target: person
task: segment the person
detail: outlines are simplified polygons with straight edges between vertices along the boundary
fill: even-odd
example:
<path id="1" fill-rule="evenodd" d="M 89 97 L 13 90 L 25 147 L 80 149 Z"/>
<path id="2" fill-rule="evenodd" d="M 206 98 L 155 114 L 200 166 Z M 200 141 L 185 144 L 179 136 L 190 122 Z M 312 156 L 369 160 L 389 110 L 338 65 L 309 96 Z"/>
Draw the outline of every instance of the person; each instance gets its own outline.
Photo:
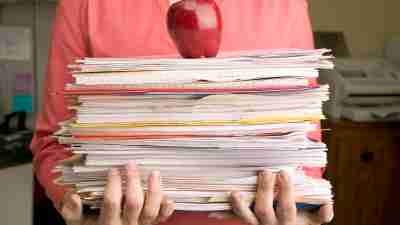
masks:
<path id="1" fill-rule="evenodd" d="M 55 184 L 54 179 L 60 174 L 51 172 L 53 168 L 62 160 L 72 156 L 63 146 L 58 144 L 52 135 L 59 127 L 59 122 L 69 119 L 72 115 L 66 106 L 66 101 L 62 93 L 66 83 L 72 82 L 72 78 L 68 72 L 67 65 L 72 63 L 77 59 L 87 57 L 129 57 L 178 54 L 166 27 L 166 15 L 171 0 L 114 0 L 110 1 L 92 0 L 60 0 L 54 21 L 42 110 L 39 114 L 35 133 L 31 146 L 34 157 L 34 168 L 36 176 L 55 206 L 69 225 L 82 224 L 88 220 L 82 213 L 82 203 L 76 194 L 62 186 Z M 323 205 L 318 212 L 313 213 L 297 210 L 293 198 L 293 186 L 288 175 L 284 171 L 276 176 L 267 171 L 261 172 L 258 181 L 256 204 L 254 213 L 240 197 L 240 193 L 232 193 L 232 204 L 235 217 L 224 214 L 213 214 L 193 212 L 174 212 L 174 203 L 164 197 L 160 185 L 160 174 L 156 171 L 149 177 L 150 189 L 144 196 L 140 183 L 138 171 L 134 165 L 127 165 L 127 189 L 123 207 L 121 203 L 124 195 L 121 188 L 121 177 L 118 171 L 111 170 L 108 179 L 103 207 L 97 222 L 103 225 L 136 224 L 155 224 L 168 221 L 164 224 L 201 224 L 205 225 L 218 224 L 261 224 L 265 225 L 282 224 L 319 224 L 331 221 L 333 213 L 331 204 Z M 221 51 L 230 51 L 256 49 L 289 48 L 310 49 L 314 47 L 307 0 L 253 0 L 249 1 L 215 0 L 220 7 L 224 21 Z M 280 186 L 278 196 L 279 206 L 275 213 L 272 205 L 274 183 Z"/>

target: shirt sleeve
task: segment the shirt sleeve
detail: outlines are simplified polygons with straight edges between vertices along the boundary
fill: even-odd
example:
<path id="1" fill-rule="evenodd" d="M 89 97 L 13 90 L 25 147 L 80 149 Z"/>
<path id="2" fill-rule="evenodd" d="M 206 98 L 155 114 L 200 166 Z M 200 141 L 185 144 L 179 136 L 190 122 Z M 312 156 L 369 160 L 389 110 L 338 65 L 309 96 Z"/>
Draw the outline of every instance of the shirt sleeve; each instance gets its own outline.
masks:
<path id="1" fill-rule="evenodd" d="M 290 46 L 291 48 L 306 49 L 313 49 L 315 48 L 311 21 L 309 13 L 309 6 L 307 0 L 293 0 L 296 6 L 291 8 L 295 11 L 289 15 L 293 15 L 292 20 L 290 32 L 291 41 Z"/>
<path id="2" fill-rule="evenodd" d="M 72 80 L 71 76 L 68 74 L 67 65 L 73 62 L 75 59 L 87 56 L 89 52 L 87 32 L 88 25 L 87 20 L 87 0 L 60 0 L 58 6 L 52 30 L 52 34 L 49 55 L 49 59 L 44 88 L 42 111 L 38 113 L 35 132 L 31 145 L 31 149 L 34 156 L 33 165 L 35 174 L 40 184 L 44 187 L 46 194 L 53 202 L 56 208 L 58 208 L 65 193 L 66 189 L 63 187 L 54 183 L 54 180 L 59 174 L 52 172 L 58 162 L 70 156 L 63 146 L 57 143 L 56 139 L 52 137 L 52 134 L 59 129 L 59 123 L 71 117 L 71 112 L 69 112 L 66 105 L 66 101 L 63 95 L 64 85 Z"/>

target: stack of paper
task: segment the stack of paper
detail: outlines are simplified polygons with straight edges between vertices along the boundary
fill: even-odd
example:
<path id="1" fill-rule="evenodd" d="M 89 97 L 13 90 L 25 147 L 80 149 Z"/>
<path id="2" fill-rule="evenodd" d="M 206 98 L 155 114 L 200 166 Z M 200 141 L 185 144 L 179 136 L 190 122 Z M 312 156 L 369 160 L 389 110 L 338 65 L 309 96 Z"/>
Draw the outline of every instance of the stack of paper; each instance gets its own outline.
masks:
<path id="1" fill-rule="evenodd" d="M 321 179 L 321 172 L 327 163 L 326 146 L 310 134 L 318 129 L 318 121 L 323 117 L 321 112 L 322 102 L 328 99 L 328 87 L 317 85 L 318 69 L 332 69 L 333 65 L 326 49 L 305 51 L 293 50 L 242 52 L 211 59 L 144 58 L 140 59 L 91 59 L 78 60 L 75 65 L 70 66 L 75 82 L 66 86 L 65 93 L 70 103 L 69 108 L 77 113 L 75 117 L 61 124 L 61 128 L 55 135 L 61 144 L 66 145 L 78 157 L 65 163 L 57 168 L 63 174 L 57 182 L 74 187 L 86 203 L 98 208 L 101 203 L 108 170 L 113 167 L 121 168 L 130 161 L 135 161 L 141 171 L 143 183 L 146 190 L 146 179 L 151 170 L 161 171 L 163 189 L 168 197 L 175 201 L 178 210 L 210 211 L 230 209 L 229 198 L 230 191 L 239 190 L 251 201 L 255 196 L 257 173 L 265 168 L 277 172 L 283 169 L 290 171 L 295 184 L 297 202 L 318 205 L 330 202 L 332 197 L 329 182 Z"/>

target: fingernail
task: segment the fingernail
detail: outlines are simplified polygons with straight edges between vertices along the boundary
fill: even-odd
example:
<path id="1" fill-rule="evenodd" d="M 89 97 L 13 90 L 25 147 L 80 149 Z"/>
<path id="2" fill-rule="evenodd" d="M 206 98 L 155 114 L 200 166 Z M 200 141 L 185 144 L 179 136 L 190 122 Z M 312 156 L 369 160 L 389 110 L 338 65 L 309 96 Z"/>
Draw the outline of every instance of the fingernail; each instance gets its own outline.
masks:
<path id="1" fill-rule="evenodd" d="M 289 175 L 287 171 L 281 170 L 279 173 L 279 179 L 281 179 L 281 181 L 288 182 L 289 180 Z"/>
<path id="2" fill-rule="evenodd" d="M 274 178 L 274 174 L 270 171 L 269 170 L 266 170 L 262 171 L 261 175 L 263 180 L 267 182 L 269 182 Z"/>
<path id="3" fill-rule="evenodd" d="M 128 162 L 128 164 L 126 166 L 127 169 L 130 170 L 136 169 L 137 167 L 136 163 L 133 161 L 132 161 Z"/>
<path id="4" fill-rule="evenodd" d="M 160 180 L 160 172 L 158 171 L 152 171 L 151 176 L 154 178 L 152 179 L 159 180 Z"/>

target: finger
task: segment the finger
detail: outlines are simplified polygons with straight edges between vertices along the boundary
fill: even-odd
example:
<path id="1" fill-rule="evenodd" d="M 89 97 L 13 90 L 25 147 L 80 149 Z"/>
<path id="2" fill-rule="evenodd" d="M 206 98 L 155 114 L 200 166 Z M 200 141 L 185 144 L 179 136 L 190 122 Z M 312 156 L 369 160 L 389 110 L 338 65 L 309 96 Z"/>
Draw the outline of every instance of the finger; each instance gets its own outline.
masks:
<path id="1" fill-rule="evenodd" d="M 120 213 L 121 215 L 122 186 L 121 188 L 121 177 L 119 171 L 116 169 L 111 169 L 108 176 L 107 183 L 105 188 L 103 205 L 102 208 L 100 218 L 101 224 L 121 224 Z"/>
<path id="2" fill-rule="evenodd" d="M 61 208 L 61 214 L 67 224 L 71 225 L 76 224 L 80 224 L 80 223 L 82 219 L 82 202 L 80 198 L 76 193 L 72 192 L 69 192 L 65 194 Z"/>
<path id="3" fill-rule="evenodd" d="M 126 167 L 126 181 L 125 202 L 123 215 L 126 225 L 134 225 L 138 224 L 138 221 L 143 207 L 144 199 L 143 189 L 141 183 L 140 174 L 138 169 L 134 163 L 129 163 Z"/>
<path id="4" fill-rule="evenodd" d="M 321 207 L 318 212 L 311 215 L 310 214 L 311 221 L 312 219 L 313 224 L 325 224 L 331 222 L 334 216 L 333 204 L 326 204 L 322 206 Z"/>
<path id="5" fill-rule="evenodd" d="M 276 175 L 269 171 L 264 171 L 259 173 L 257 184 L 257 189 L 255 207 L 255 213 L 259 221 L 263 224 L 275 224 L 277 219 L 273 208 L 274 194 L 275 181 Z"/>
<path id="6" fill-rule="evenodd" d="M 167 198 L 165 196 L 161 204 L 160 210 L 157 221 L 160 223 L 166 222 L 168 218 L 172 215 L 175 210 L 175 202 L 171 200 L 170 200 Z"/>
<path id="7" fill-rule="evenodd" d="M 232 195 L 232 208 L 233 212 L 247 224 L 252 225 L 257 225 L 259 224 L 259 220 L 257 218 L 253 213 L 250 208 L 249 203 L 248 203 L 242 198 L 240 193 L 238 192 L 233 192 Z"/>
<path id="8" fill-rule="evenodd" d="M 145 225 L 154 223 L 157 218 L 159 214 L 161 202 L 163 198 L 163 194 L 161 190 L 160 177 L 160 175 L 158 171 L 153 171 L 151 175 L 149 176 L 148 181 L 148 186 L 147 191 L 145 197 L 145 201 L 143 209 L 140 220 L 141 224 Z"/>
<path id="9" fill-rule="evenodd" d="M 294 186 L 291 179 L 290 175 L 285 171 L 281 171 L 278 176 L 278 179 L 277 179 L 279 187 L 278 190 L 279 190 L 277 199 L 278 199 L 277 217 L 282 224 L 295 224 L 297 215 L 297 211 L 296 207 L 294 190 Z"/>
<path id="10" fill-rule="evenodd" d="M 334 209 L 332 204 L 324 204 L 320 209 L 318 213 L 319 222 L 324 223 L 322 224 L 328 223 L 332 221 L 334 217 Z"/>

